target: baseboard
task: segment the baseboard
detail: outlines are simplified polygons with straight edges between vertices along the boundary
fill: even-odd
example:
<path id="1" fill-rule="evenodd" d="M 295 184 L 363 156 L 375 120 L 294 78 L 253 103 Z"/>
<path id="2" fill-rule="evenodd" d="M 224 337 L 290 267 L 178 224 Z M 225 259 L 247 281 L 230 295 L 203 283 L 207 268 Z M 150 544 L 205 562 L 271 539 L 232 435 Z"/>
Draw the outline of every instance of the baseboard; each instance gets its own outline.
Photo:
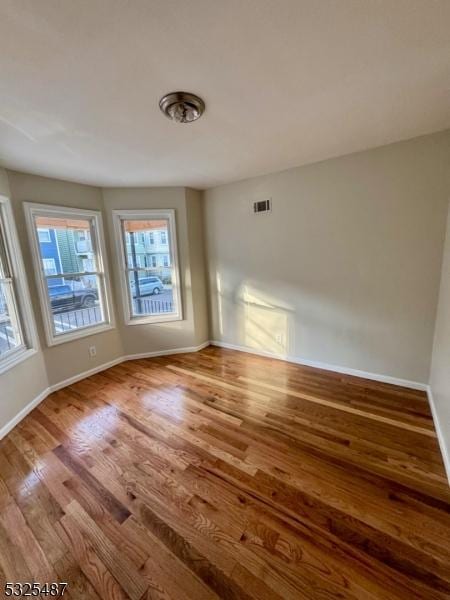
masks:
<path id="1" fill-rule="evenodd" d="M 191 353 L 199 351 L 204 348 L 210 345 L 209 340 L 197 346 L 194 346 L 160 351 L 145 353 L 128 355 L 123 357 L 123 360 L 136 360 L 140 359 L 171 355 L 186 353 Z"/>
<path id="2" fill-rule="evenodd" d="M 176 354 L 196 352 L 210 345 L 209 340 L 197 346 L 178 348 L 160 351 L 122 356 L 103 364 L 52 385 L 43 391 L 27 405 L 5 425 L 0 430 L 0 440 L 4 437 L 22 420 L 35 408 L 52 393 L 69 386 L 75 383 L 102 371 L 106 370 L 125 361 Z"/>
<path id="3" fill-rule="evenodd" d="M 0 440 L 4 437 L 21 421 L 36 407 L 51 393 L 50 387 L 43 391 L 35 398 L 28 404 L 5 425 L 0 429 Z"/>
<path id="4" fill-rule="evenodd" d="M 335 372 L 399 386 L 422 391 L 427 391 L 427 384 L 419 382 L 397 378 L 391 376 L 368 372 L 317 361 L 313 361 L 289 355 L 282 355 L 253 349 L 253 348 L 231 344 L 219 341 L 211 340 L 210 344 L 216 346 L 248 353 L 293 363 L 301 365 Z"/>
<path id="5" fill-rule="evenodd" d="M 450 449 L 448 446 L 441 427 L 437 411 L 432 392 L 431 387 L 427 385 L 427 391 L 428 399 L 432 414 L 434 424 L 440 449 L 448 481 L 450 486 Z"/>
<path id="6" fill-rule="evenodd" d="M 75 383 L 102 371 L 106 370 L 124 361 L 124 357 L 120 357 L 113 360 L 78 374 L 74 376 L 52 385 L 49 387 L 50 393 L 54 392 L 69 386 Z"/>
<path id="7" fill-rule="evenodd" d="M 51 386 L 50 387 L 51 392 L 57 391 L 81 380 L 91 376 L 97 373 L 108 369 L 116 365 L 126 361 L 170 355 L 175 354 L 196 352 L 204 348 L 209 345 L 209 341 L 208 341 L 198 346 L 186 347 L 152 352 L 129 355 L 125 355 L 81 373 Z"/>

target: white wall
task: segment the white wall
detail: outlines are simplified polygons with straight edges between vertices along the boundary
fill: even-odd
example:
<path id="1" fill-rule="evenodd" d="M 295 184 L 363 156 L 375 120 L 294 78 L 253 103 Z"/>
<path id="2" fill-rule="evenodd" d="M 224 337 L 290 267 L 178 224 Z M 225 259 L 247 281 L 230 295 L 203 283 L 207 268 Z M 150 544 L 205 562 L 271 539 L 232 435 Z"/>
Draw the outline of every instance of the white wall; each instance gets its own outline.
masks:
<path id="1" fill-rule="evenodd" d="M 436 424 L 440 431 L 440 443 L 446 463 L 447 472 L 450 480 L 450 209 L 447 221 L 447 231 L 442 270 L 441 283 L 434 341 L 431 370 L 430 387 L 432 393 Z"/>
<path id="2" fill-rule="evenodd" d="M 15 367 L 0 375 L 0 431 L 3 426 L 14 418 L 17 414 L 48 387 L 48 381 L 43 354 L 39 347 L 37 353 Z M 6 171 L 0 167 L 0 194 L 9 197 L 10 191 L 8 179 Z"/>
<path id="3" fill-rule="evenodd" d="M 450 132 L 444 132 L 270 175 L 255 178 L 207 190 L 204 195 L 205 220 L 211 304 L 212 339 L 250 348 L 424 383 L 428 382 L 438 293 L 448 196 L 448 163 L 450 156 Z M 252 201 L 273 198 L 273 213 L 269 216 L 253 216 Z"/>

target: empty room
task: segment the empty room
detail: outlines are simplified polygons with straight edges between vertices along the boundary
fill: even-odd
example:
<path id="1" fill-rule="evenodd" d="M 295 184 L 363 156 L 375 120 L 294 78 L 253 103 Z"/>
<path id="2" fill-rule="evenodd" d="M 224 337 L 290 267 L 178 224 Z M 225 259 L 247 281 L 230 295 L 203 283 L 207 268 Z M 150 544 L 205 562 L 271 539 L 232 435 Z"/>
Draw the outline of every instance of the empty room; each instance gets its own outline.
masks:
<path id="1" fill-rule="evenodd" d="M 450 600 L 450 1 L 441 0 L 0 0 L 0 598 L 55 597 L 77 600 Z"/>

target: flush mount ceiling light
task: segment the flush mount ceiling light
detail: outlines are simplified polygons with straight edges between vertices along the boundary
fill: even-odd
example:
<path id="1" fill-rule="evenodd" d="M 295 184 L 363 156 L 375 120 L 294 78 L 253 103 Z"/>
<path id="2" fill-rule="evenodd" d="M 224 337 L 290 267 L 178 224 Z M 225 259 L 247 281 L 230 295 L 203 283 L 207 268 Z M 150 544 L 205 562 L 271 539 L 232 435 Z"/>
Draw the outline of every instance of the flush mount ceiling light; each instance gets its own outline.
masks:
<path id="1" fill-rule="evenodd" d="M 172 92 L 162 97 L 159 103 L 160 108 L 164 115 L 170 119 L 180 123 L 189 123 L 198 119 L 203 113 L 205 109 L 205 104 L 203 100 L 197 96 L 193 94 L 185 92 Z"/>

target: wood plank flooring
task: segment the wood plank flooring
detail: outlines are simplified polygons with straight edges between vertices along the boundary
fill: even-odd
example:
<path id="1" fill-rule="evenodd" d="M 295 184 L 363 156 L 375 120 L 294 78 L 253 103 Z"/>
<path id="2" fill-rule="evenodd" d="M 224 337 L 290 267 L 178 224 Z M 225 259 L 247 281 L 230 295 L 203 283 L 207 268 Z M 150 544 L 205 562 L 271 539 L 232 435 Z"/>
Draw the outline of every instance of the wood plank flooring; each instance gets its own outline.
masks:
<path id="1" fill-rule="evenodd" d="M 198 353 L 126 362 L 52 394 L 0 443 L 0 590 L 6 581 L 68 582 L 67 599 L 150 599 L 194 600 L 211 599 L 437 599 L 450 598 L 450 494 L 425 393 L 228 350 L 210 347 Z"/>

